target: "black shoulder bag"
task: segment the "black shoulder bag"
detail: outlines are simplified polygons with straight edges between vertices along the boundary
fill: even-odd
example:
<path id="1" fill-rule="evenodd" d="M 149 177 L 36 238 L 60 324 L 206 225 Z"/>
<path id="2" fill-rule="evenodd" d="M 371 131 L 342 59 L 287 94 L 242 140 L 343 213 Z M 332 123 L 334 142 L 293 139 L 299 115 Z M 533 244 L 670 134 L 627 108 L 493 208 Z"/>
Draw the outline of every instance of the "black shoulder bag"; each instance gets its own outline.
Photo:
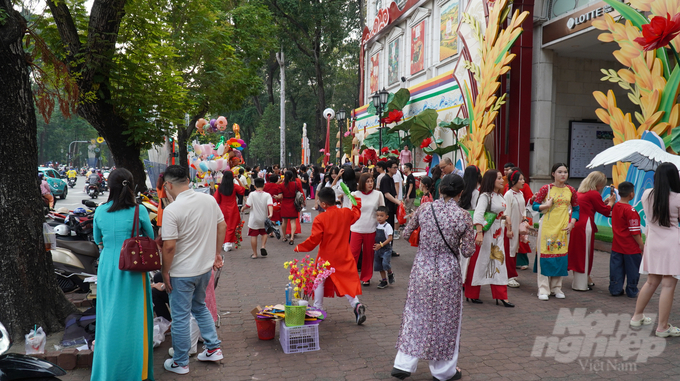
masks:
<path id="1" fill-rule="evenodd" d="M 435 222 L 441 237 L 443 241 L 446 245 L 449 250 L 453 253 L 456 258 L 458 258 L 458 252 L 452 249 L 451 247 L 446 240 L 445 236 L 444 236 L 437 219 L 434 207 L 433 204 L 435 203 L 431 203 L 431 206 L 430 204 L 432 210 L 433 216 Z"/>

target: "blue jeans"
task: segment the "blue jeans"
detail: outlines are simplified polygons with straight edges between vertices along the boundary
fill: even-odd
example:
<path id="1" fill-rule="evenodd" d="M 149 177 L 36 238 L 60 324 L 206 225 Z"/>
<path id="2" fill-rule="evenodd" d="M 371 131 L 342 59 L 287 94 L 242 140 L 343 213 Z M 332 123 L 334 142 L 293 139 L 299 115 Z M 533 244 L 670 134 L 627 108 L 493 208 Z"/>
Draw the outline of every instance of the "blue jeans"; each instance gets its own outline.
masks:
<path id="1" fill-rule="evenodd" d="M 374 256 L 374 271 L 391 271 L 391 261 L 392 251 L 391 247 L 386 247 L 379 250 L 375 251 Z"/>
<path id="2" fill-rule="evenodd" d="M 626 278 L 626 286 L 625 291 L 628 297 L 635 298 L 639 291 L 637 286 L 639 279 L 639 271 L 642 255 L 640 254 L 623 254 L 613 251 L 612 250 L 610 258 L 610 281 L 609 290 L 612 295 L 617 296 L 623 293 L 624 278 Z"/>
<path id="3" fill-rule="evenodd" d="M 171 328 L 174 353 L 173 359 L 179 366 L 186 366 L 189 362 L 189 351 L 191 346 L 190 331 L 190 317 L 192 313 L 196 320 L 207 349 L 211 350 L 220 347 L 221 342 L 217 335 L 214 321 L 205 303 L 206 289 L 211 277 L 211 270 L 204 274 L 192 277 L 171 277 L 172 290 L 169 295 L 170 306 L 173 320 Z"/>

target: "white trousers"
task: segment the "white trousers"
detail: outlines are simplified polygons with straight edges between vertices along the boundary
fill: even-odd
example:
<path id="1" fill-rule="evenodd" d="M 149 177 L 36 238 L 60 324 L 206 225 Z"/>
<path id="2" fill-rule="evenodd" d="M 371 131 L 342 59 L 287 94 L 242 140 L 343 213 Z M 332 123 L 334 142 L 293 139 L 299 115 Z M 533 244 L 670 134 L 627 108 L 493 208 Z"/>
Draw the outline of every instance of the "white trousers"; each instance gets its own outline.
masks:
<path id="1" fill-rule="evenodd" d="M 314 291 L 314 307 L 318 309 L 323 310 L 324 288 L 325 280 L 320 283 Z M 353 297 L 348 295 L 345 295 L 350 304 L 353 309 L 356 305 L 360 303 L 358 297 L 356 296 Z"/>
<path id="2" fill-rule="evenodd" d="M 458 349 L 451 360 L 429 360 L 429 366 L 432 376 L 439 380 L 443 381 L 448 380 L 455 375 L 458 357 Z M 410 355 L 404 353 L 399 350 L 395 359 L 394 366 L 395 368 L 408 372 L 412 374 L 416 371 L 419 359 Z"/>
<path id="3" fill-rule="evenodd" d="M 537 275 L 538 291 L 539 295 L 548 295 L 552 294 L 562 293 L 561 286 L 562 288 L 562 281 L 563 277 L 549 277 L 538 273 Z"/>

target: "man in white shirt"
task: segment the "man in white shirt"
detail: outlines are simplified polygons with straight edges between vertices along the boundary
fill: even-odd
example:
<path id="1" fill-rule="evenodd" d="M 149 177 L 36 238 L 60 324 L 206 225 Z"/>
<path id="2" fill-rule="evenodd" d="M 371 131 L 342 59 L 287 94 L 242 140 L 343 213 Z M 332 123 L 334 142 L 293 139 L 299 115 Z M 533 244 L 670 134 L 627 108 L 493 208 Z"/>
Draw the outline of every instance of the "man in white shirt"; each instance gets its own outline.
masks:
<path id="1" fill-rule="evenodd" d="M 197 322 L 206 347 L 198 356 L 198 361 L 220 361 L 223 357 L 213 319 L 205 304 L 206 289 L 211 277 L 212 270 L 222 268 L 221 243 L 225 240 L 226 224 L 220 208 L 213 198 L 207 194 L 195 192 L 190 188 L 186 169 L 175 164 L 166 168 L 164 177 L 166 192 L 176 200 L 164 209 L 162 233 L 163 241 L 163 258 L 162 271 L 165 287 L 168 293 L 173 320 L 172 324 L 173 358 L 165 361 L 164 366 L 166 370 L 179 374 L 189 373 L 189 358 L 188 353 L 191 346 L 190 331 L 190 317 L 192 313 Z"/>

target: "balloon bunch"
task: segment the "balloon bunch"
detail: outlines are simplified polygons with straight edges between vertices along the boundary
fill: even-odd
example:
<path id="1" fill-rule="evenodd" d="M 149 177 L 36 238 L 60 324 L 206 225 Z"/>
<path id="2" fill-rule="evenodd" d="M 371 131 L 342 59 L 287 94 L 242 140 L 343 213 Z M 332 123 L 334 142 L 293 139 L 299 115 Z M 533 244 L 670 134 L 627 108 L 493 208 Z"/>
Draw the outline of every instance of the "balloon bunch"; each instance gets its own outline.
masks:
<path id="1" fill-rule="evenodd" d="M 205 132 L 212 132 L 225 131 L 227 127 L 228 122 L 225 116 L 220 116 L 216 119 L 212 119 L 208 122 L 205 118 L 199 118 L 195 125 L 199 133 L 203 136 L 205 136 Z"/>
<path id="2" fill-rule="evenodd" d="M 189 152 L 188 157 L 190 167 L 199 171 L 199 178 L 204 178 L 204 173 L 231 170 L 238 174 L 239 166 L 244 163 L 241 151 L 248 145 L 241 139 L 230 139 L 226 142 L 225 137 L 221 137 L 220 140 L 216 146 L 211 143 L 201 144 L 195 141 L 192 146 L 194 152 Z M 221 177 L 221 173 L 215 174 L 215 181 L 217 177 Z"/>

